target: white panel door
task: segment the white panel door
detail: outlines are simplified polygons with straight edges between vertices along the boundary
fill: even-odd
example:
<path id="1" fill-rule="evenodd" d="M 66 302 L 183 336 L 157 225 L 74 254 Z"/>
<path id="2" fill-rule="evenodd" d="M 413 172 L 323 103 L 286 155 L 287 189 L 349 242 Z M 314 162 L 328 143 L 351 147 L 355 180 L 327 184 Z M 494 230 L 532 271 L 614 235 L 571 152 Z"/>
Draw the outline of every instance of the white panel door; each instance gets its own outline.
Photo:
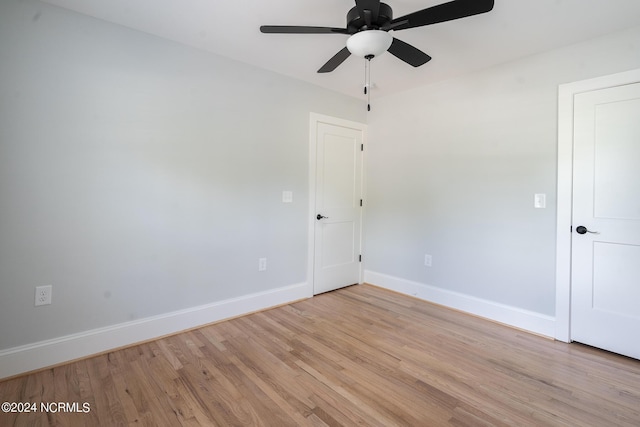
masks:
<path id="1" fill-rule="evenodd" d="M 360 282 L 360 254 L 362 175 L 362 156 L 363 130 L 320 122 L 317 124 L 316 147 L 316 196 L 315 205 L 314 294 L 325 292 Z"/>
<path id="2" fill-rule="evenodd" d="M 640 83 L 576 94 L 574 101 L 574 183 L 573 206 L 571 336 L 572 340 L 640 359 Z"/>

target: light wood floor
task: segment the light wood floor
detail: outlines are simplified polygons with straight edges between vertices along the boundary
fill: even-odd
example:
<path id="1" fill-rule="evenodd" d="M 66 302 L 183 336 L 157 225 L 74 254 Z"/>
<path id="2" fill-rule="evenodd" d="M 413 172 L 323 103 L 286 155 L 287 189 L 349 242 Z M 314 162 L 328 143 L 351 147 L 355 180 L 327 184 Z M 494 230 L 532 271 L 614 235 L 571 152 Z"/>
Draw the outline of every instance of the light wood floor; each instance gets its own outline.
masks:
<path id="1" fill-rule="evenodd" d="M 62 413 L 0 414 L 0 426 L 22 425 L 91 426 L 133 425 L 161 426 L 200 425 L 332 426 L 343 425 L 382 426 L 404 425 L 409 426 L 640 426 L 640 362 L 581 345 L 559 343 L 371 286 L 361 284 L 314 298 L 36 373 L 0 382 L 0 401 L 31 402 L 89 403 L 89 413 Z"/>

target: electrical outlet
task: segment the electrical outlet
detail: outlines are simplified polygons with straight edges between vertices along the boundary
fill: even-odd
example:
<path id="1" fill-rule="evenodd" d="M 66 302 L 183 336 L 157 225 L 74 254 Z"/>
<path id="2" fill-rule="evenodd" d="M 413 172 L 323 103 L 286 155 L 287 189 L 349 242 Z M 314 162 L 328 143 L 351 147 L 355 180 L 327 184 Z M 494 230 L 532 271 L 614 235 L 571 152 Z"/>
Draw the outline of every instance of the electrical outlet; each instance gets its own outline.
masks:
<path id="1" fill-rule="evenodd" d="M 432 265 L 432 256 L 428 254 L 425 254 L 424 261 L 424 265 L 428 267 L 431 267 Z"/>
<path id="2" fill-rule="evenodd" d="M 52 285 L 46 286 L 40 286 L 35 288 L 35 306 L 48 305 L 52 303 Z"/>
<path id="3" fill-rule="evenodd" d="M 266 271 L 267 269 L 267 259 L 265 258 L 259 258 L 258 267 L 258 271 Z"/>

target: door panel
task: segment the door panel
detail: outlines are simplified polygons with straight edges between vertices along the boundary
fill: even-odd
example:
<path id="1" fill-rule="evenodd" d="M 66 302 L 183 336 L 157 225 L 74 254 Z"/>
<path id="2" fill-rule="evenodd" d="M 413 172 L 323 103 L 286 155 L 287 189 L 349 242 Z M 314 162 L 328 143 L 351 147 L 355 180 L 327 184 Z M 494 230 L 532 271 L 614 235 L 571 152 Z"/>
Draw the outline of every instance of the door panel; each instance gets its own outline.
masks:
<path id="1" fill-rule="evenodd" d="M 360 235 L 361 229 L 362 157 L 361 145 L 363 141 L 363 130 L 321 122 L 317 124 L 316 145 L 316 211 L 313 216 L 320 215 L 324 217 L 317 220 L 315 224 L 314 288 L 315 295 L 360 282 Z"/>
<path id="2" fill-rule="evenodd" d="M 319 130 L 322 141 L 320 149 L 324 152 L 319 157 L 322 161 L 321 167 L 322 177 L 320 197 L 324 208 L 339 208 L 344 207 L 353 208 L 357 187 L 359 183 L 357 179 L 359 154 L 358 135 L 351 132 L 344 128 L 330 128 L 325 124 L 321 124 Z"/>
<path id="3" fill-rule="evenodd" d="M 334 221 L 330 222 L 326 222 L 321 225 L 323 248 L 320 262 L 319 263 L 321 268 L 328 268 L 353 263 L 355 260 L 355 248 L 354 241 L 356 236 L 354 221 Z"/>
<path id="4" fill-rule="evenodd" d="M 638 304 L 640 300 L 640 287 L 637 282 L 640 277 L 640 246 L 595 242 L 594 247 L 594 266 L 592 286 L 593 300 L 593 309 L 605 312 L 616 313 L 622 316 L 638 317 Z"/>
<path id="5" fill-rule="evenodd" d="M 572 270 L 571 339 L 640 359 L 640 341 L 636 338 L 640 327 L 640 106 L 640 83 L 576 94 L 574 101 L 574 148 Z M 590 232 L 577 234 L 577 226 L 585 226 Z"/>
<path id="6" fill-rule="evenodd" d="M 615 102 L 595 106 L 595 187 L 594 216 L 599 218 L 640 219 L 640 197 L 629 197 L 630 194 L 640 194 L 640 180 L 638 180 L 638 172 L 640 156 L 640 143 L 638 143 L 638 123 L 640 119 L 640 99 Z"/>

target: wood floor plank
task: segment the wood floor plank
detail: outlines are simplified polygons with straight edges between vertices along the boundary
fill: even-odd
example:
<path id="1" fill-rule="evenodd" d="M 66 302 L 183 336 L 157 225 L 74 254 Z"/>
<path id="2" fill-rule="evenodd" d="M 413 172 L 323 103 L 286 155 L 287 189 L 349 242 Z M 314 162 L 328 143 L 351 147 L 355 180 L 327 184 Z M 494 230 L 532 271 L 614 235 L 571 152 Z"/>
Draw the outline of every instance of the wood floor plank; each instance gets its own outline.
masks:
<path id="1" fill-rule="evenodd" d="M 340 426 L 347 425 L 386 426 L 640 426 L 640 361 L 581 345 L 558 342 L 369 285 L 357 285 L 308 299 L 12 379 L 0 383 L 0 400 L 11 402 L 86 402 L 91 410 L 87 413 L 52 412 L 0 413 L 0 426 L 97 426 L 219 426 L 242 425 L 273 426 Z"/>

